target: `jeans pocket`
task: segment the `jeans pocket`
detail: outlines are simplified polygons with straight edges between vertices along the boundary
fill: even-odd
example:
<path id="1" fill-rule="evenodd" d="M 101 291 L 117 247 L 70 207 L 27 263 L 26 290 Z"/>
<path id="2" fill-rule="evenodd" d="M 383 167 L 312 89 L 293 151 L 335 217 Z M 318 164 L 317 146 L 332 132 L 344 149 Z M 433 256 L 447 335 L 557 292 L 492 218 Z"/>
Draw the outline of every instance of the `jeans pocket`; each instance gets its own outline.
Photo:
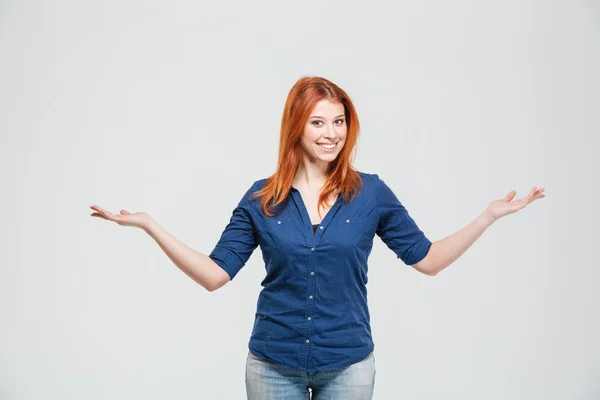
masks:
<path id="1" fill-rule="evenodd" d="M 374 352 L 372 352 L 373 368 L 373 375 L 375 378 L 376 374 L 376 364 Z"/>

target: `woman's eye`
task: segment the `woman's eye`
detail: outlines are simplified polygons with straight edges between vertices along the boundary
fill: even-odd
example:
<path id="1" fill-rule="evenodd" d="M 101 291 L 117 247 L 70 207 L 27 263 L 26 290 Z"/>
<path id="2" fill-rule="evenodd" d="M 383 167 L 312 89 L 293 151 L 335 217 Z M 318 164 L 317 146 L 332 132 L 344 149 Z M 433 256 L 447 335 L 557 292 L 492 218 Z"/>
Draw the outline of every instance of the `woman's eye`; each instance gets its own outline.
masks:
<path id="1" fill-rule="evenodd" d="M 335 121 L 338 125 L 342 125 L 345 121 L 344 119 L 339 119 Z M 314 125 L 321 126 L 316 124 L 322 123 L 322 121 L 313 121 L 312 124 Z"/>

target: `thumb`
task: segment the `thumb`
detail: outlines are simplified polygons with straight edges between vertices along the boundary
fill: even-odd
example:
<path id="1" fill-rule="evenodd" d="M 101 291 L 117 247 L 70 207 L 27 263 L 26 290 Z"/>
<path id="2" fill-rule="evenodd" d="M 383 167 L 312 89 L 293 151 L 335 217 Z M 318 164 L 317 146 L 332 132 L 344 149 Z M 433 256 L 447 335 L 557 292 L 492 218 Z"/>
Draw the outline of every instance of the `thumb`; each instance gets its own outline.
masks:
<path id="1" fill-rule="evenodd" d="M 130 215 L 131 213 L 126 210 L 122 209 L 121 211 L 120 209 L 120 213 L 124 215 Z"/>
<path id="2" fill-rule="evenodd" d="M 512 191 L 507 194 L 507 195 L 503 200 L 510 202 L 515 196 L 517 191 L 513 190 Z"/>

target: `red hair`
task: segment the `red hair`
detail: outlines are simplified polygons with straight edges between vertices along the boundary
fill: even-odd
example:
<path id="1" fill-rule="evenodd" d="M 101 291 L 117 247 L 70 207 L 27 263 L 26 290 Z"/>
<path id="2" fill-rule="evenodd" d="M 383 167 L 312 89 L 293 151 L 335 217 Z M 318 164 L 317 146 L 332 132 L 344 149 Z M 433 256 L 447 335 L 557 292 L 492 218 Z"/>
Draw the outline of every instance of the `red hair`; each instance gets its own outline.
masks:
<path id="1" fill-rule="evenodd" d="M 280 133 L 280 140 L 277 171 L 269 177 L 263 189 L 257 192 L 252 196 L 260 199 L 262 211 L 268 216 L 273 216 L 270 205 L 274 207 L 284 201 L 292 187 L 292 182 L 303 158 L 303 150 L 301 140 L 305 124 L 310 116 L 311 111 L 319 101 L 324 100 L 340 103 L 344 106 L 347 129 L 347 134 L 343 148 L 334 161 L 330 162 L 328 167 L 326 181 L 319 197 L 318 203 L 319 217 L 321 205 L 337 190 L 344 201 L 348 201 L 356 195 L 362 185 L 362 180 L 359 174 L 351 165 L 354 157 L 354 151 L 359 133 L 359 120 L 353 104 L 346 92 L 330 81 L 321 77 L 302 76 L 294 85 L 289 92 L 283 112 Z"/>

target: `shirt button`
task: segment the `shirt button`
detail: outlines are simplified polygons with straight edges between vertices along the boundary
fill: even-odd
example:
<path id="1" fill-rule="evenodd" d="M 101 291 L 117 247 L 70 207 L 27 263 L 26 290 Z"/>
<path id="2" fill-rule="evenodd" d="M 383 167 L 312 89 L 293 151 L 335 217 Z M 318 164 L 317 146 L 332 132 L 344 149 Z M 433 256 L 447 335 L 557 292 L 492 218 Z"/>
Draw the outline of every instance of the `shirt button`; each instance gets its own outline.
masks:
<path id="1" fill-rule="evenodd" d="M 311 342 L 307 339 L 306 342 L 307 343 Z"/>
<path id="2" fill-rule="evenodd" d="M 309 274 L 314 275 L 314 272 L 310 271 L 312 272 Z"/>
<path id="3" fill-rule="evenodd" d="M 307 319 L 310 321 L 312 318 L 309 316 Z"/>
<path id="4" fill-rule="evenodd" d="M 279 220 L 278 219 L 277 224 L 281 224 L 281 221 Z"/>
<path id="5" fill-rule="evenodd" d="M 313 299 L 313 296 L 311 295 L 310 294 L 309 299 Z"/>
<path id="6" fill-rule="evenodd" d="M 324 227 L 322 226 L 320 226 L 320 229 L 324 229 Z"/>
<path id="7" fill-rule="evenodd" d="M 314 247 L 313 248 L 312 246 L 311 251 L 314 251 Z"/>
<path id="8" fill-rule="evenodd" d="M 348 219 L 347 218 L 346 223 L 349 223 L 351 221 Z"/>

